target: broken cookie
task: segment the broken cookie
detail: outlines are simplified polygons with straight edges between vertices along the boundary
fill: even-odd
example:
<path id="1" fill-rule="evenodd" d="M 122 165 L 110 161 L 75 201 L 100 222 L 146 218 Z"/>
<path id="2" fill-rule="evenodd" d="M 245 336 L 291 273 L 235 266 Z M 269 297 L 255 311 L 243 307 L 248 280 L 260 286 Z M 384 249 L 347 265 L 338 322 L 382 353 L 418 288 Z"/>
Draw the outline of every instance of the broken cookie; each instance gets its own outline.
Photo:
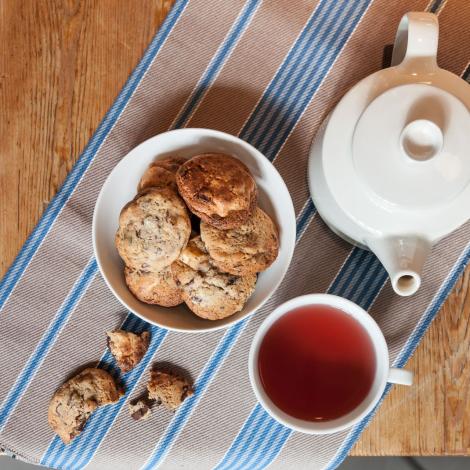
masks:
<path id="1" fill-rule="evenodd" d="M 108 346 L 118 365 L 122 372 L 127 372 L 133 369 L 141 360 L 144 356 L 148 348 L 150 340 L 150 333 L 147 331 L 138 334 L 121 330 L 116 330 L 107 332 L 107 338 Z"/>
<path id="2" fill-rule="evenodd" d="M 151 373 L 151 377 L 147 385 L 149 398 L 156 400 L 165 406 L 169 410 L 174 411 L 179 407 L 186 398 L 193 395 L 193 389 L 189 381 L 179 375 L 169 372 L 165 372 L 157 370 L 153 370 Z"/>
<path id="3" fill-rule="evenodd" d="M 59 436 L 65 444 L 69 444 L 72 440 L 82 432 L 88 419 L 91 415 L 98 407 L 109 404 L 116 403 L 124 393 L 116 384 L 110 374 L 102 369 L 94 368 L 87 368 L 72 378 L 67 381 L 56 391 L 49 404 L 48 417 L 48 422 L 51 427 Z"/>

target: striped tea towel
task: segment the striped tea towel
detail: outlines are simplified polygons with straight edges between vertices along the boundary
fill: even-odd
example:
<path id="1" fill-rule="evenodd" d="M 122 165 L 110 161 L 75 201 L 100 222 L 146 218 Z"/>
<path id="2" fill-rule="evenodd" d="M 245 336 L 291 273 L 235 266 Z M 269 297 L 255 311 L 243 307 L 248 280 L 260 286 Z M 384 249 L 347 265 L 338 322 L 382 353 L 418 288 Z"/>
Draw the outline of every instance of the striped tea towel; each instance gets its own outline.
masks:
<path id="1" fill-rule="evenodd" d="M 306 180 L 307 155 L 312 137 L 333 105 L 352 84 L 381 67 L 384 46 L 392 43 L 399 20 L 406 11 L 427 9 L 440 13 L 441 29 L 440 65 L 467 78 L 470 51 L 458 44 L 469 44 L 470 3 L 457 1 L 389 0 L 177 0 L 166 20 L 60 190 L 0 284 L 0 445 L 28 460 L 55 468 L 126 469 L 238 469 L 335 468 L 343 459 L 371 417 L 349 430 L 328 436 L 311 436 L 294 433 L 271 419 L 256 402 L 247 377 L 247 355 L 250 342 L 260 323 L 278 304 L 300 294 L 327 291 L 351 299 L 370 311 L 385 333 L 394 366 L 403 367 L 468 260 L 470 224 L 464 226 L 436 246 L 425 268 L 423 287 L 410 299 L 394 295 L 382 266 L 372 254 L 350 246 L 328 230 L 317 215 L 309 196 Z M 107 175 L 122 157 L 144 140 L 167 129 L 184 126 L 213 128 L 236 134 L 258 148 L 278 169 L 290 189 L 297 214 L 297 245 L 292 264 L 282 285 L 266 305 L 252 317 L 226 330 L 197 335 L 170 332 L 150 325 L 125 311 L 108 290 L 97 270 L 91 243 L 91 218 L 96 197 Z M 116 375 L 116 365 L 105 346 L 104 331 L 121 326 L 132 331 L 152 330 L 149 352 L 136 368 L 122 377 L 127 393 L 116 405 L 103 407 L 92 416 L 82 434 L 66 447 L 47 426 L 47 406 L 53 392 L 76 368 L 95 361 Z M 149 421 L 135 422 L 128 416 L 127 401 L 144 390 L 149 368 L 156 361 L 170 361 L 190 371 L 196 383 L 196 392 L 174 415 L 159 409 Z"/>

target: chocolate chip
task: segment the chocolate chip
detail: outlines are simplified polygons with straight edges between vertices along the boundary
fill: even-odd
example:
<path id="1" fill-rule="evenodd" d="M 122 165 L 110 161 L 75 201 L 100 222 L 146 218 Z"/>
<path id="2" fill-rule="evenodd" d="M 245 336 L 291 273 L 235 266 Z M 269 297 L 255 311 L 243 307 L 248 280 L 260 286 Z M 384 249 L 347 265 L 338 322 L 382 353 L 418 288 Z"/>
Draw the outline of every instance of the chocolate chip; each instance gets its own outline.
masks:
<path id="1" fill-rule="evenodd" d="M 194 393 L 194 391 L 192 387 L 190 386 L 184 386 L 183 388 L 183 392 L 181 397 L 181 401 L 183 401 L 188 397 L 193 395 Z"/>
<path id="2" fill-rule="evenodd" d="M 131 416 L 132 418 L 137 421 L 141 419 L 144 415 L 144 409 L 140 409 L 131 414 Z"/>
<path id="3" fill-rule="evenodd" d="M 86 423 L 86 419 L 85 418 L 81 418 L 84 420 L 82 421 L 81 422 L 77 424 L 77 428 L 76 432 L 78 433 L 82 431 L 84 428 Z"/>
<path id="4" fill-rule="evenodd" d="M 210 198 L 206 195 L 203 193 L 197 193 L 196 196 L 198 199 L 205 202 L 209 202 L 210 200 Z"/>

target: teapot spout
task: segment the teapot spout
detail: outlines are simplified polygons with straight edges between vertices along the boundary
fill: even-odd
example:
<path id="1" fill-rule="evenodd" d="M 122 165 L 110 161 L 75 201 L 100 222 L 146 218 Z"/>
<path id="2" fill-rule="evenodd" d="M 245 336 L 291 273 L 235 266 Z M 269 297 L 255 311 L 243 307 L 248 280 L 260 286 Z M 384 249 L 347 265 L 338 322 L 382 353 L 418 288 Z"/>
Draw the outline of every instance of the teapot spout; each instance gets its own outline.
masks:
<path id="1" fill-rule="evenodd" d="M 419 288 L 421 284 L 421 276 L 423 265 L 431 250 L 432 246 L 429 241 L 420 237 L 411 236 L 407 237 L 390 237 L 381 239 L 377 238 L 367 240 L 367 244 L 370 249 L 379 259 L 390 276 L 391 283 L 394 290 L 398 295 L 405 296 L 413 295 Z"/>

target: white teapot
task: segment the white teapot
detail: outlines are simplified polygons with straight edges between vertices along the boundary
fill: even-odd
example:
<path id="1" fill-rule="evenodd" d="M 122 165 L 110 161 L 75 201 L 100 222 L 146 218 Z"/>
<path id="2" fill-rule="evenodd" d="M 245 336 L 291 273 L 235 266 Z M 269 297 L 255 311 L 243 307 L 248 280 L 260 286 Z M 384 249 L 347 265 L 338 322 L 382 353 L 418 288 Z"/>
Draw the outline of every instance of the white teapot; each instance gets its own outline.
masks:
<path id="1" fill-rule="evenodd" d="M 313 201 L 320 215 L 333 231 L 350 242 L 373 251 L 388 271 L 394 291 L 403 296 L 414 295 L 421 283 L 421 270 L 433 244 L 466 222 L 470 214 L 470 85 L 459 77 L 438 67 L 436 59 L 438 40 L 438 22 L 436 16 L 429 13 L 413 12 L 405 15 L 400 22 L 395 41 L 391 67 L 377 72 L 359 82 L 344 96 L 322 125 L 312 145 L 309 163 L 309 185 Z"/>

